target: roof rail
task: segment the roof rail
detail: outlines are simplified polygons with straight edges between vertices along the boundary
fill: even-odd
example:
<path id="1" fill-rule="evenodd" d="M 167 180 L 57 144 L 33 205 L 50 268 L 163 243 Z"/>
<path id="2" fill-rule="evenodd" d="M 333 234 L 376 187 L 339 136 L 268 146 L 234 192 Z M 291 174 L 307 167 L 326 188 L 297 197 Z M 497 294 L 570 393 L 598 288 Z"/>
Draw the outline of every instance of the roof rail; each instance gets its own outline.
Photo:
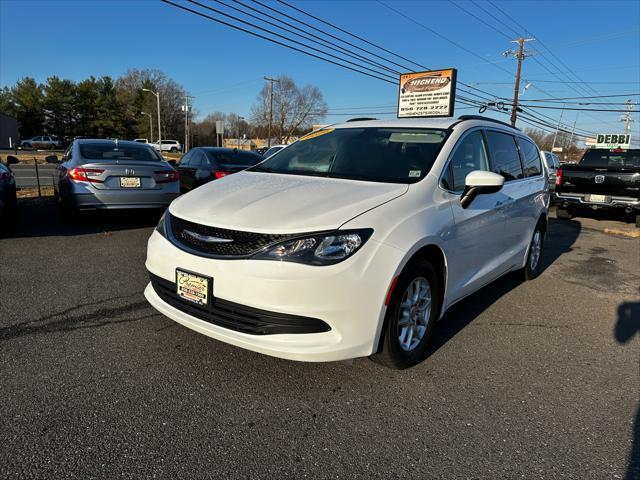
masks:
<path id="1" fill-rule="evenodd" d="M 353 118 L 346 120 L 347 124 L 349 122 L 363 121 L 378 120 L 377 118 L 363 117 L 355 117 L 357 118 Z"/>
<path id="2" fill-rule="evenodd" d="M 494 122 L 517 130 L 521 130 L 516 127 L 514 127 L 507 123 L 490 117 L 486 117 L 481 115 L 463 115 L 458 117 L 459 122 L 460 121 L 471 120 L 480 120 Z"/>

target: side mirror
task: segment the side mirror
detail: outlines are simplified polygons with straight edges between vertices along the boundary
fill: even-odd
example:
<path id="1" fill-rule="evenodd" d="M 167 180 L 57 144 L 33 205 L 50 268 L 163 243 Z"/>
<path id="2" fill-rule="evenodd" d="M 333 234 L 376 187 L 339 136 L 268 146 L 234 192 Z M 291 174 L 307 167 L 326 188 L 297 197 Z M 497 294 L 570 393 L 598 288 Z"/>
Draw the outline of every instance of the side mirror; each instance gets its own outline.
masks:
<path id="1" fill-rule="evenodd" d="M 19 159 L 16 157 L 12 155 L 8 155 L 6 159 L 6 163 L 7 165 L 11 165 L 19 163 Z"/>
<path id="2" fill-rule="evenodd" d="M 460 198 L 461 206 L 466 209 L 473 201 L 475 197 L 481 194 L 486 194 L 495 193 L 501 190 L 504 184 L 504 176 L 492 172 L 476 170 L 469 173 L 465 179 L 465 188 Z"/>
<path id="3" fill-rule="evenodd" d="M 56 164 L 59 163 L 58 157 L 55 155 L 48 155 L 50 156 L 46 156 L 45 159 L 46 163 Z"/>

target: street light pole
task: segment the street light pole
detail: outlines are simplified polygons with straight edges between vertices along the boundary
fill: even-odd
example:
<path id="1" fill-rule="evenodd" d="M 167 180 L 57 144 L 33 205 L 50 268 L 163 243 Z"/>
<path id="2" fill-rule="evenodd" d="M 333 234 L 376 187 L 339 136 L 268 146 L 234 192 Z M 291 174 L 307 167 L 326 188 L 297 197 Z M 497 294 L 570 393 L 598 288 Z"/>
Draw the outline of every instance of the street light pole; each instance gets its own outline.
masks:
<path id="1" fill-rule="evenodd" d="M 271 135 L 272 123 L 273 101 L 273 82 L 280 83 L 280 79 L 275 79 L 267 76 L 263 76 L 265 80 L 269 81 L 269 113 L 268 136 L 268 147 L 271 148 Z"/>
<path id="2" fill-rule="evenodd" d="M 150 143 L 154 142 L 153 141 L 153 132 L 152 115 L 149 113 L 144 112 L 140 112 L 141 114 L 149 117 L 150 127 Z"/>
<path id="3" fill-rule="evenodd" d="M 157 106 L 158 128 L 158 139 L 159 151 L 162 152 L 162 141 L 161 124 L 160 101 L 160 97 L 159 92 L 155 92 L 149 89 L 143 88 L 142 91 L 149 92 L 156 96 L 157 102 Z"/>

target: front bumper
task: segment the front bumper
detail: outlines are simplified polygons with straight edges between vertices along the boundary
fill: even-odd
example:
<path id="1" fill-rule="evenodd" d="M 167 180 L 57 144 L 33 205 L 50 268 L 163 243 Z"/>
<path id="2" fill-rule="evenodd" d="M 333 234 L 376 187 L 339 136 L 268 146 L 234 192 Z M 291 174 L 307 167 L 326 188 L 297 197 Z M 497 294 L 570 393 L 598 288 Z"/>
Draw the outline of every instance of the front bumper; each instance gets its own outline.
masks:
<path id="1" fill-rule="evenodd" d="M 395 271 L 402 259 L 402 252 L 392 247 L 370 240 L 352 257 L 338 264 L 319 267 L 286 262 L 263 260 L 237 260 L 204 258 L 181 250 L 155 231 L 149 239 L 146 267 L 151 274 L 170 283 L 174 282 L 176 267 L 213 278 L 213 298 L 282 316 L 295 316 L 307 319 L 316 319 L 327 325 L 330 330 L 314 333 L 297 333 L 253 334 L 226 327 L 194 315 L 178 304 L 172 304 L 162 298 L 150 283 L 145 290 L 145 296 L 156 309 L 173 320 L 200 333 L 237 346 L 268 355 L 299 361 L 334 361 L 371 355 L 375 351 L 385 312 L 384 300 Z"/>
<path id="2" fill-rule="evenodd" d="M 607 202 L 596 202 L 590 201 L 590 195 L 581 193 L 555 193 L 554 195 L 555 203 L 565 208 L 568 206 L 591 208 L 596 209 L 615 209 L 640 210 L 640 199 L 636 199 L 631 197 L 607 196 Z"/>

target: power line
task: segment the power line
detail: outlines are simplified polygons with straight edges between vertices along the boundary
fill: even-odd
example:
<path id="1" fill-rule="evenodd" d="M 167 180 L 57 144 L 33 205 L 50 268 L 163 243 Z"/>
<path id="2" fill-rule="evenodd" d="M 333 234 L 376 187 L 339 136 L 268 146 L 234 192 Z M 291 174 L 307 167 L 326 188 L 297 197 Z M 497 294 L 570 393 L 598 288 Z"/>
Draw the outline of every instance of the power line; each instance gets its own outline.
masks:
<path id="1" fill-rule="evenodd" d="M 389 75 L 370 68 L 368 67 L 337 56 L 304 43 L 278 33 L 248 22 L 247 21 L 235 16 L 217 9 L 203 4 L 195 0 L 187 0 L 188 2 L 199 6 L 207 10 L 211 11 L 240 23 L 251 26 L 262 31 L 278 37 L 282 39 L 302 46 L 311 50 L 346 63 L 379 75 L 383 75 L 388 77 L 393 80 L 395 77 Z M 219 2 L 219 0 L 214 0 Z"/>
<path id="2" fill-rule="evenodd" d="M 230 0 L 235 3 L 260 14 L 260 16 L 254 15 L 239 8 L 228 5 L 219 0 L 213 0 L 231 9 L 275 27 L 302 37 L 308 40 L 321 42 L 333 51 L 338 51 L 352 58 L 359 59 L 373 66 L 378 67 L 396 74 L 401 73 L 378 62 L 372 61 L 366 57 L 357 53 L 351 51 L 333 42 L 327 40 L 313 33 L 309 32 L 286 21 L 276 17 L 264 11 L 259 10 L 238 0 Z M 302 33 L 296 33 L 287 28 L 281 26 L 284 24 Z M 272 19 L 278 22 L 277 24 L 264 19 L 263 16 Z M 268 6 L 255 1 L 268 9 L 275 10 Z"/>
<path id="3" fill-rule="evenodd" d="M 176 3 L 170 0 L 161 0 L 162 2 L 191 13 L 231 28 L 257 37 L 309 56 L 313 57 L 355 72 L 395 85 L 398 83 L 388 79 L 377 76 L 343 64 L 301 49 L 274 39 L 239 26 L 214 17 L 182 5 Z M 194 4 L 193 0 L 187 0 Z M 299 44 L 301 42 L 294 42 Z"/>
<path id="4" fill-rule="evenodd" d="M 350 32 L 332 23 L 326 21 L 304 10 L 294 6 L 282 0 L 276 0 L 280 3 L 292 9 L 346 34 L 351 36 L 372 46 L 427 70 L 431 68 L 420 63 L 390 51 L 381 46 L 366 39 Z M 257 0 L 252 1 L 264 7 L 276 12 L 302 24 L 315 28 L 304 22 L 262 3 Z M 494 96 L 494 94 L 474 87 L 460 81 L 462 85 L 490 96 Z M 466 48 L 423 25 L 423 27 L 429 29 L 433 33 L 461 48 Z M 481 96 L 463 89 L 458 89 L 468 94 L 485 99 Z M 405 15 L 379 1 L 384 6 L 395 11 L 400 15 Z M 326 32 L 322 32 L 344 42 L 345 41 Z M 411 71 L 415 70 L 404 66 L 401 68 L 406 68 Z M 510 75 L 512 74 L 508 70 L 502 69 Z M 357 48 L 361 48 L 347 42 L 345 42 Z M 482 58 L 473 52 L 468 52 Z"/>
<path id="5" fill-rule="evenodd" d="M 275 0 L 291 9 L 292 9 L 326 25 L 361 41 L 380 50 L 413 64 L 423 68 L 427 68 L 419 64 L 376 44 L 365 39 L 353 33 L 343 29 L 329 22 L 311 14 L 282 0 Z M 254 1 L 264 6 L 265 5 L 255 0 Z M 354 47 L 362 50 L 362 48 L 352 45 Z M 395 65 L 405 68 L 407 68 L 397 64 Z M 367 53 L 374 54 L 369 52 Z"/>

